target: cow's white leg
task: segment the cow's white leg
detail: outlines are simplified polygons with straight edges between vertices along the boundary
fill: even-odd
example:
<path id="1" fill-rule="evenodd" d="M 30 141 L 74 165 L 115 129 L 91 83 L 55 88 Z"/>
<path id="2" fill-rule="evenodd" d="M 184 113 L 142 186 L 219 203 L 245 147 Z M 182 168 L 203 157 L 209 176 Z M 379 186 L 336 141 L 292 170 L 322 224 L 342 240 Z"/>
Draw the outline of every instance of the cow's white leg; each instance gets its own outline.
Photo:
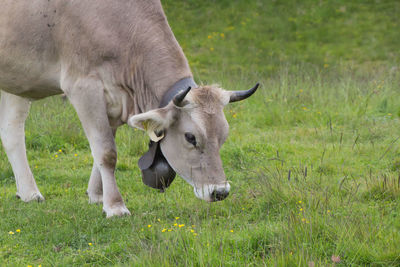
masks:
<path id="1" fill-rule="evenodd" d="M 100 172 L 95 163 L 93 163 L 92 171 L 88 185 L 87 194 L 89 198 L 89 203 L 93 204 L 94 203 L 102 203 L 103 201 L 103 194 L 101 176 Z M 113 128 L 112 130 L 114 138 L 115 138 L 117 128 Z"/>
<path id="2" fill-rule="evenodd" d="M 96 163 L 93 163 L 92 171 L 88 185 L 87 194 L 89 198 L 89 203 L 102 203 L 103 201 L 103 190 L 102 186 L 101 175 L 99 170 L 96 165 Z"/>
<path id="3" fill-rule="evenodd" d="M 26 202 L 35 200 L 38 201 L 43 201 L 44 199 L 37 186 L 27 160 L 25 142 L 24 126 L 30 107 L 30 103 L 27 99 L 3 92 L 1 93 L 0 108 L 0 132 L 2 143 L 12 167 L 16 181 L 17 191 L 17 197 Z"/>
<path id="4" fill-rule="evenodd" d="M 112 130 L 109 124 L 103 92 L 103 86 L 101 82 L 95 79 L 86 78 L 78 81 L 70 88 L 63 88 L 67 96 L 77 112 L 89 142 L 96 167 L 100 173 L 102 185 L 103 197 L 103 209 L 106 213 L 108 217 L 130 214 L 124 203 L 121 195 L 118 189 L 114 175 L 117 157 L 116 147 Z M 95 176 L 93 176 L 93 184 L 99 185 Z M 97 171 L 93 170 L 95 175 Z"/>

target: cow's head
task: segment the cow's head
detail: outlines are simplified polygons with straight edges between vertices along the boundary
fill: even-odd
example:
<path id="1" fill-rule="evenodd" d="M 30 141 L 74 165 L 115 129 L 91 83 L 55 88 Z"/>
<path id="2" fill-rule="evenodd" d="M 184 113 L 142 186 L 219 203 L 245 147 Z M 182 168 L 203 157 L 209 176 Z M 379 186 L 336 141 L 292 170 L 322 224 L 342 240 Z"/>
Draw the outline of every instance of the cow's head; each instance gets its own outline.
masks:
<path id="1" fill-rule="evenodd" d="M 247 91 L 227 91 L 215 86 L 202 86 L 192 89 L 188 88 L 177 95 L 166 107 L 153 110 L 129 117 L 128 125 L 145 130 L 153 141 L 160 142 L 161 150 L 170 165 L 179 174 L 190 184 L 194 187 L 195 195 L 199 198 L 211 202 L 225 199 L 229 194 L 230 186 L 225 176 L 219 152 L 228 135 L 229 126 L 223 112 L 224 106 L 231 102 L 242 100 L 253 94 L 257 90 L 259 84 Z"/>

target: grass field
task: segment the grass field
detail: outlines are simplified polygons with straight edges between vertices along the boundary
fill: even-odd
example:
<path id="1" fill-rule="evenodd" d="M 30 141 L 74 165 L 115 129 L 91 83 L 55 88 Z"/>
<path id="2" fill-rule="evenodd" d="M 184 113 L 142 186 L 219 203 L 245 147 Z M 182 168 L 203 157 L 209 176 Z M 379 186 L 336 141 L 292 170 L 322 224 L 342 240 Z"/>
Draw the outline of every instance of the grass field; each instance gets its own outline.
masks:
<path id="1" fill-rule="evenodd" d="M 0 265 L 11 266 L 86 266 L 112 265 L 137 266 L 400 266 L 400 18 L 400 1 L 307 1 L 167 0 L 162 2 L 174 32 L 189 60 L 196 80 L 200 83 L 218 83 L 228 90 L 246 90 L 259 80 L 263 87 L 249 100 L 226 106 L 226 116 L 230 125 L 230 135 L 221 152 L 226 174 L 232 185 L 230 196 L 225 201 L 209 204 L 195 198 L 192 188 L 179 177 L 163 195 L 142 184 L 137 162 L 146 149 L 148 139 L 143 133 L 124 126 L 117 132 L 118 161 L 116 174 L 118 185 L 132 216 L 108 219 L 101 213 L 101 206 L 89 205 L 85 193 L 92 163 L 89 147 L 73 108 L 58 97 L 34 102 L 26 127 L 26 141 L 30 163 L 40 190 L 46 199 L 44 203 L 23 203 L 15 198 L 15 181 L 4 151 L 0 147 Z"/>

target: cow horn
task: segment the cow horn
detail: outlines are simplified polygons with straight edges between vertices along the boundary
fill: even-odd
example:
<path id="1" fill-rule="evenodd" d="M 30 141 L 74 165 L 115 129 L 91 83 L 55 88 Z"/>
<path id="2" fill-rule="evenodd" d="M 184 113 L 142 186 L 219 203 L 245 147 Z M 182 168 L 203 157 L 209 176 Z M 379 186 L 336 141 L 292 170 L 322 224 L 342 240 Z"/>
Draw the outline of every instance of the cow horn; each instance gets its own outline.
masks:
<path id="1" fill-rule="evenodd" d="M 234 102 L 246 99 L 247 98 L 252 95 L 256 91 L 260 84 L 258 82 L 254 87 L 248 90 L 240 91 L 233 92 L 230 97 L 230 101 L 228 102 Z"/>
<path id="2" fill-rule="evenodd" d="M 190 85 L 188 88 L 182 91 L 175 96 L 173 100 L 173 103 L 177 106 L 181 107 L 181 103 L 186 96 L 189 92 L 191 89 Z"/>

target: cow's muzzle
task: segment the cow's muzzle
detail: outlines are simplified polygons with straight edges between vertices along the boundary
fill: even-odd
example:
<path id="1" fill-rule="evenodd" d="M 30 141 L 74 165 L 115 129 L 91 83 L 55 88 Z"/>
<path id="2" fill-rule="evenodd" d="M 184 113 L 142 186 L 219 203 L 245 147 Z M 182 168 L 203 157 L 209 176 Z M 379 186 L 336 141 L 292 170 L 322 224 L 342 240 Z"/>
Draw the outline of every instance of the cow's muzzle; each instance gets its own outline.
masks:
<path id="1" fill-rule="evenodd" d="M 220 201 L 225 199 L 229 194 L 230 188 L 230 184 L 227 182 L 223 184 L 214 184 L 204 185 L 200 187 L 194 187 L 194 192 L 196 196 L 200 199 L 210 202 Z"/>
<path id="2" fill-rule="evenodd" d="M 212 200 L 215 201 L 219 201 L 223 200 L 229 195 L 229 191 L 225 189 L 217 189 L 219 190 L 214 190 L 211 195 Z"/>

